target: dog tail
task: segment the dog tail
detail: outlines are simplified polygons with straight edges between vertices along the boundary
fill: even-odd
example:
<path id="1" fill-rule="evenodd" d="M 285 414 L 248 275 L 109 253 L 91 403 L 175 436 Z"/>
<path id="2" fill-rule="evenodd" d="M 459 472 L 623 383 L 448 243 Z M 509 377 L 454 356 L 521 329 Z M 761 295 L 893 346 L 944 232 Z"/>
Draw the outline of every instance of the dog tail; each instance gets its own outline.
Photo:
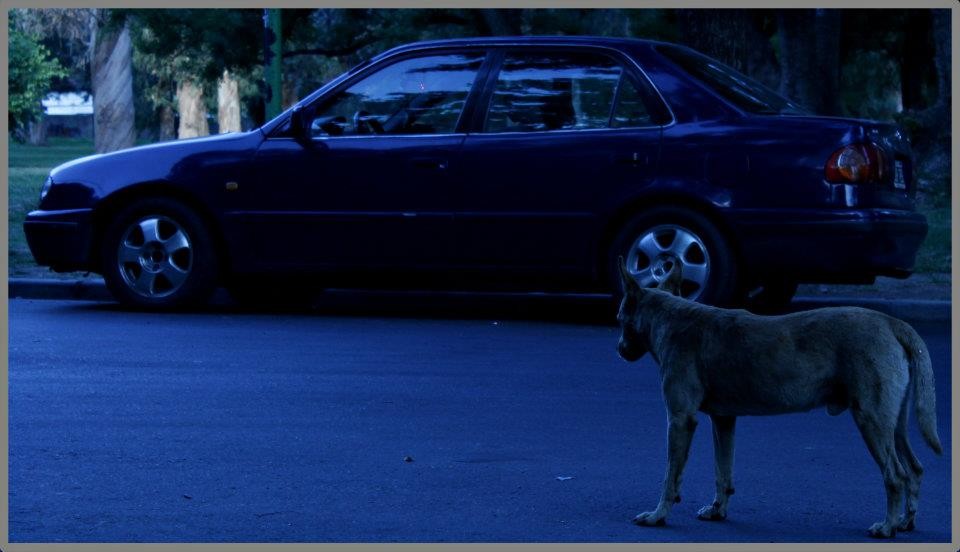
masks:
<path id="1" fill-rule="evenodd" d="M 938 436 L 936 418 L 936 403 L 934 377 L 930 356 L 925 344 L 918 334 L 906 323 L 898 320 L 895 331 L 897 337 L 907 356 L 909 367 L 910 384 L 914 392 L 914 406 L 922 436 L 928 445 L 938 454 L 942 454 L 942 446 Z"/>

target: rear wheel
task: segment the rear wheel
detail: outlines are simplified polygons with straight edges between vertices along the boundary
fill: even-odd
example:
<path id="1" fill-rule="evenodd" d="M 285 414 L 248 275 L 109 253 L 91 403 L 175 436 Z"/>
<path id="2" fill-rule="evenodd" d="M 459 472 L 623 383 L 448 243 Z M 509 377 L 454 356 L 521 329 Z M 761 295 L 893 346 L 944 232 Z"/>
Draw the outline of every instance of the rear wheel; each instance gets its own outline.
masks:
<path id="1" fill-rule="evenodd" d="M 211 237 L 200 217 L 181 203 L 165 198 L 153 198 L 136 201 L 120 211 L 105 231 L 101 250 L 102 270 L 107 287 L 118 301 L 128 306 L 157 309 L 168 309 L 199 304 L 208 300 L 215 288 L 217 272 L 217 262 Z"/>
<path id="2" fill-rule="evenodd" d="M 613 288 L 619 296 L 620 286 L 616 263 L 619 256 L 623 256 L 628 270 L 642 287 L 655 288 L 669 273 L 669 263 L 678 263 L 682 270 L 681 297 L 713 305 L 728 305 L 734 302 L 737 288 L 735 260 L 731 249 L 721 232 L 704 216 L 694 211 L 678 207 L 657 207 L 640 214 L 629 221 L 615 238 L 609 261 L 609 273 L 614 279 Z"/>

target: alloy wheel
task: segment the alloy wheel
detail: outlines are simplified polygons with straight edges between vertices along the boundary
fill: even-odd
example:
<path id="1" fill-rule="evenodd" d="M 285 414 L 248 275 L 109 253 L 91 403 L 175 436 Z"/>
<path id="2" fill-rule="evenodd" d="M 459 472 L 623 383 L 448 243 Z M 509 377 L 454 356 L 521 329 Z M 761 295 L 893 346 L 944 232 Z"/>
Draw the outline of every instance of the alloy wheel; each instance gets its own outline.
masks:
<path id="1" fill-rule="evenodd" d="M 156 299 L 170 296 L 179 290 L 190 275 L 193 265 L 193 246 L 188 234 L 181 225 L 172 219 L 164 216 L 148 215 L 135 221 L 123 233 L 117 250 L 117 262 L 119 273 L 131 292 L 148 299 Z"/>
<path id="2" fill-rule="evenodd" d="M 710 276 L 710 256 L 702 239 L 688 228 L 671 224 L 660 224 L 647 229 L 638 236 L 627 251 L 626 267 L 642 287 L 654 288 L 670 274 L 671 263 L 677 262 L 681 265 L 682 284 L 680 288 L 681 296 L 694 301 L 702 295 Z"/>

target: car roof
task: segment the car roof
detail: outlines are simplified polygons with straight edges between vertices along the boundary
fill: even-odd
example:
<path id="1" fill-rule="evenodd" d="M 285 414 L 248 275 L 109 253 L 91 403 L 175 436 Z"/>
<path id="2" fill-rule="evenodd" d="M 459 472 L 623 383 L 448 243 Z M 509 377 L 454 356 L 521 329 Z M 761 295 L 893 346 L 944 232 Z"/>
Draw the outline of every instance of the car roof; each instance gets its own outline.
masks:
<path id="1" fill-rule="evenodd" d="M 578 35 L 572 36 L 513 36 L 479 37 L 434 40 L 414 42 L 395 47 L 374 57 L 369 61 L 376 61 L 382 58 L 401 52 L 447 47 L 483 46 L 524 45 L 584 45 L 620 48 L 646 45 L 669 44 L 665 42 L 645 39 L 617 37 L 585 36 Z"/>

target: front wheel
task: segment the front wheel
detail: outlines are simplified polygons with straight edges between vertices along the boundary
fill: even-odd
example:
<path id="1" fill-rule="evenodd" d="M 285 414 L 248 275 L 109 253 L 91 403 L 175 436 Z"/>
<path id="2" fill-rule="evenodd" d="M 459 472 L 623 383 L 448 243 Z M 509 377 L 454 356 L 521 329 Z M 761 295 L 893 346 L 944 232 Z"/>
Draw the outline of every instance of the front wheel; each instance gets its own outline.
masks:
<path id="1" fill-rule="evenodd" d="M 107 287 L 118 301 L 128 306 L 156 309 L 168 309 L 199 304 L 207 301 L 216 287 L 217 263 L 211 236 L 204 223 L 196 213 L 180 203 L 166 198 L 154 198 L 136 201 L 120 211 L 105 231 L 101 250 L 102 270 Z"/>
<path id="2" fill-rule="evenodd" d="M 722 234 L 711 221 L 698 212 L 678 207 L 657 207 L 640 214 L 629 221 L 615 238 L 609 260 L 609 274 L 617 280 L 611 283 L 618 294 L 620 286 L 615 262 L 620 255 L 624 258 L 628 270 L 642 287 L 655 288 L 669 273 L 670 262 L 680 264 L 682 278 L 680 293 L 682 297 L 707 304 L 727 306 L 734 303 L 737 288 L 735 260 L 731 248 Z"/>

